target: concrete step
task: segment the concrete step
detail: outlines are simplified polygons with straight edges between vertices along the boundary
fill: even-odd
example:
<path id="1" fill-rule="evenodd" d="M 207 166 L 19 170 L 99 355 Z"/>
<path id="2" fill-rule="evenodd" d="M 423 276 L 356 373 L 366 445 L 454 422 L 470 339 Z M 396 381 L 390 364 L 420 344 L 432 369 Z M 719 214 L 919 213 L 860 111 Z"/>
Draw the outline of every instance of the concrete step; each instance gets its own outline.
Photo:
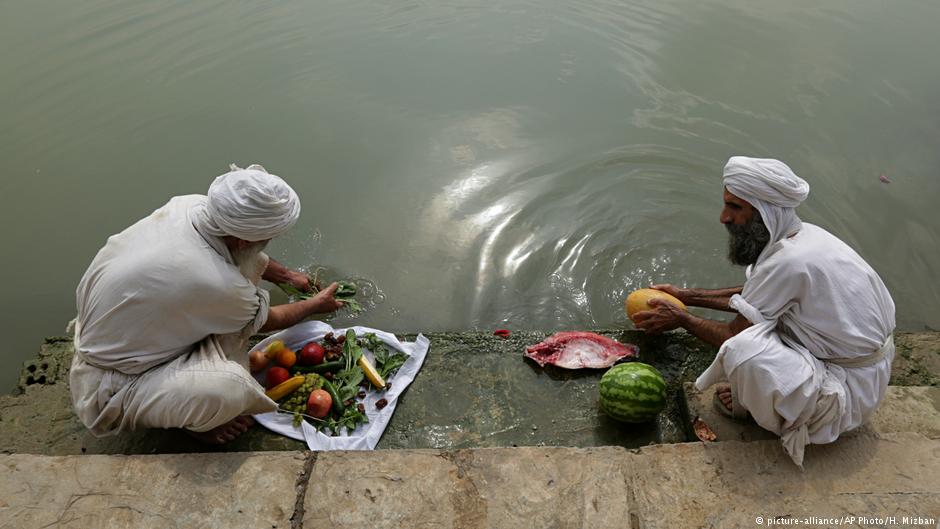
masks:
<path id="1" fill-rule="evenodd" d="M 940 439 L 940 387 L 932 386 L 889 386 L 884 400 L 870 421 L 857 430 L 843 435 L 856 435 L 866 433 L 884 434 L 904 432 L 918 433 L 932 439 Z M 683 386 L 690 419 L 700 417 L 717 436 L 716 441 L 749 441 L 777 439 L 776 435 L 763 429 L 751 420 L 745 421 L 736 421 L 723 415 L 714 408 L 713 403 L 714 386 L 699 393 L 690 381 Z"/>
<path id="2" fill-rule="evenodd" d="M 940 509 L 940 440 L 913 433 L 860 435 L 807 449 L 804 472 L 795 467 L 776 441 L 671 444 L 629 449 L 619 447 L 579 448 L 536 447 L 453 450 L 381 450 L 370 452 L 284 452 L 125 456 L 45 456 L 18 454 L 0 456 L 0 528 L 168 528 L 387 528 L 580 528 L 615 527 L 628 529 L 757 527 L 805 518 L 801 525 L 820 527 L 936 527 Z"/>

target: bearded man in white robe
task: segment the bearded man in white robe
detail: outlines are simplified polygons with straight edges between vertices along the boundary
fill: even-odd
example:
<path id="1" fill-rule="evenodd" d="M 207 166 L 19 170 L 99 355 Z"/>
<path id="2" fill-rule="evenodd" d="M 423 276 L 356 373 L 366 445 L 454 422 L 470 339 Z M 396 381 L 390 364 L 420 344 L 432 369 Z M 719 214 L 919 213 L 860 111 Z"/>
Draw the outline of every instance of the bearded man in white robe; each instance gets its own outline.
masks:
<path id="1" fill-rule="evenodd" d="M 805 445 L 829 443 L 868 420 L 882 400 L 888 384 L 894 349 L 895 305 L 879 275 L 849 246 L 822 228 L 800 220 L 794 209 L 808 197 L 809 185 L 781 161 L 733 156 L 724 168 L 724 205 L 720 219 L 730 233 L 729 259 L 735 264 L 747 267 L 744 287 L 710 290 L 660 285 L 653 286 L 673 295 L 686 304 L 738 313 L 730 323 L 700 318 L 664 301 L 652 300 L 653 310 L 634 314 L 635 326 L 653 334 L 681 327 L 707 342 L 720 347 L 714 363 L 695 381 L 700 391 L 724 380 L 730 385 L 718 387 L 714 401 L 719 411 L 737 418 L 752 417 L 760 426 L 780 436 L 784 448 L 797 465 L 802 466 Z"/>
<path id="2" fill-rule="evenodd" d="M 343 303 L 334 299 L 335 283 L 307 300 L 271 307 L 268 292 L 257 285 L 262 278 L 275 283 L 289 283 L 305 292 L 312 289 L 307 275 L 287 268 L 262 253 L 267 242 L 293 227 L 300 214 L 300 199 L 286 182 L 255 164 L 217 177 L 206 195 L 177 196 L 143 219 L 108 239 L 82 278 L 76 292 L 78 313 L 75 324 L 75 354 L 70 373 L 71 398 L 78 418 L 98 437 L 146 428 L 182 428 L 201 441 L 217 445 L 234 439 L 252 424 L 251 414 L 274 411 L 277 407 L 247 370 L 247 340 L 252 334 L 287 328 L 314 314 L 336 311 Z"/>

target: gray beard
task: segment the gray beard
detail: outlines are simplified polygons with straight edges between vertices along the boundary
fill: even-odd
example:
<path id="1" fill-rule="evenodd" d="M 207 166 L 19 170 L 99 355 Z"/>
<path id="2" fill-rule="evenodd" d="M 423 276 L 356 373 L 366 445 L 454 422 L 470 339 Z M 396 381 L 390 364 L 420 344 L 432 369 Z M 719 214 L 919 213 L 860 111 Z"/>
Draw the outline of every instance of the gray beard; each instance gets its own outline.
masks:
<path id="1" fill-rule="evenodd" d="M 728 258 L 734 265 L 746 266 L 755 264 L 760 254 L 770 240 L 770 234 L 756 210 L 753 218 L 744 225 L 725 224 L 729 234 L 729 245 Z"/>
<path id="2" fill-rule="evenodd" d="M 263 273 L 263 270 L 259 270 L 260 266 L 258 257 L 267 245 L 268 241 L 261 241 L 253 243 L 247 247 L 240 250 L 235 250 L 231 252 L 233 260 L 236 265 L 243 276 L 253 282 Z"/>

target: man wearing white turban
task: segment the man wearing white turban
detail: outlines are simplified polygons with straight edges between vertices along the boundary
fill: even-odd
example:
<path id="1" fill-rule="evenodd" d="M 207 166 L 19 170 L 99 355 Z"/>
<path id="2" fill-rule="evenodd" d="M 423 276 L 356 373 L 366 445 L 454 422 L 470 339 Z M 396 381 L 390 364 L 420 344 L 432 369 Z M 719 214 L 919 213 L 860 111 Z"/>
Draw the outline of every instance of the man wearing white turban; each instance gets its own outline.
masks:
<path id="1" fill-rule="evenodd" d="M 258 287 L 261 278 L 277 283 L 289 283 L 304 291 L 312 288 L 306 275 L 282 266 L 262 252 L 267 242 L 292 228 L 300 214 L 300 199 L 289 185 L 257 164 L 244 169 L 235 168 L 215 179 L 206 195 L 177 196 L 147 217 L 108 239 L 82 278 L 76 292 L 78 313 L 75 324 L 75 354 L 70 374 L 70 390 L 76 414 L 95 436 L 104 436 L 144 428 L 183 428 L 202 441 L 218 444 L 232 440 L 251 425 L 250 415 L 275 410 L 276 405 L 247 371 L 247 340 L 252 334 L 286 328 L 313 314 L 336 311 L 343 304 L 334 298 L 335 283 L 308 300 L 271 307 L 268 292 Z"/>
<path id="2" fill-rule="evenodd" d="M 720 347 L 714 363 L 695 381 L 700 391 L 724 380 L 730 383 L 716 390 L 715 403 L 720 412 L 739 418 L 750 416 L 762 427 L 779 435 L 786 451 L 801 468 L 806 444 L 827 444 L 868 420 L 884 397 L 894 353 L 895 304 L 879 276 L 855 251 L 824 229 L 800 220 L 794 209 L 808 197 L 809 185 L 780 160 L 732 157 L 724 168 L 724 206 L 720 219 L 730 233 L 729 257 L 733 263 L 747 266 L 744 287 L 713 290 L 679 288 L 672 285 L 653 285 L 690 305 L 738 313 L 730 323 L 699 318 L 667 302 L 652 300 L 653 310 L 633 315 L 637 327 L 654 334 L 682 327 L 703 340 Z"/>

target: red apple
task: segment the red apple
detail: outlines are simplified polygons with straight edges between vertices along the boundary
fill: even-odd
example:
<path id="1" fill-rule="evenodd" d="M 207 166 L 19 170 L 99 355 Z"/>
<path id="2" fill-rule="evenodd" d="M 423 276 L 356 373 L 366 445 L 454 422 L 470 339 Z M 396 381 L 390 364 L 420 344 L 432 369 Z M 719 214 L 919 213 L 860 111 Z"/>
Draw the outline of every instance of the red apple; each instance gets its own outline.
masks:
<path id="1" fill-rule="evenodd" d="M 312 391 L 308 399 L 306 411 L 307 414 L 317 418 L 325 418 L 329 412 L 332 405 L 332 399 L 330 395 L 327 391 L 320 389 Z"/>
<path id="2" fill-rule="evenodd" d="M 299 361 L 303 365 L 317 365 L 323 362 L 325 351 L 323 347 L 314 342 L 307 343 L 301 351 Z"/>
<path id="3" fill-rule="evenodd" d="M 266 376 L 266 387 L 270 389 L 289 379 L 290 375 L 287 369 L 279 366 L 275 366 L 268 369 Z"/>

